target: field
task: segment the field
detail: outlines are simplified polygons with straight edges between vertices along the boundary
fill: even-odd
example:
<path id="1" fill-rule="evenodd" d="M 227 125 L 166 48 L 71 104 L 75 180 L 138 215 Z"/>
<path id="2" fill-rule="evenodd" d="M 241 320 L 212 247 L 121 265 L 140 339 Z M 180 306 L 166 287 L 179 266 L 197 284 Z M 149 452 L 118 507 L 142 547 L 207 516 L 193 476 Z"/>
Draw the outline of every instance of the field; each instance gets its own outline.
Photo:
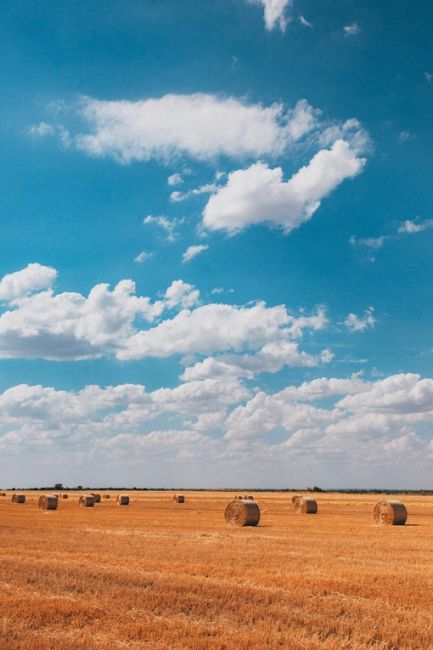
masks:
<path id="1" fill-rule="evenodd" d="M 406 527 L 377 527 L 372 522 L 371 511 L 379 496 L 318 494 L 319 515 L 292 514 L 289 493 L 254 494 L 263 514 L 258 528 L 231 528 L 224 522 L 223 511 L 231 495 L 214 492 L 184 492 L 187 502 L 176 505 L 168 492 L 131 492 L 131 506 L 117 507 L 113 496 L 92 508 L 78 508 L 78 493 L 69 493 L 69 500 L 61 500 L 58 511 L 38 511 L 38 493 L 27 493 L 26 504 L 12 504 L 10 494 L 0 498 L 0 650 L 182 649 L 245 650 L 270 648 L 307 649 L 425 649 L 433 647 L 433 497 L 411 496 L 401 497 L 410 512 Z"/>

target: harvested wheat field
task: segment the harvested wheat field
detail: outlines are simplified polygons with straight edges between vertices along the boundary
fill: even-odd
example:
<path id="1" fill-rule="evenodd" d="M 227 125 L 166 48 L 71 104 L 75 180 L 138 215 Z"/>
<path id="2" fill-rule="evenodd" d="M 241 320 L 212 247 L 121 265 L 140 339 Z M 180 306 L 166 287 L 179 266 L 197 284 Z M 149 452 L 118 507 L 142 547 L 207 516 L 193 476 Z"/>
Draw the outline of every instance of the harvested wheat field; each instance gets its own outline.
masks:
<path id="1" fill-rule="evenodd" d="M 254 502 L 259 505 L 261 516 L 258 527 L 230 527 L 224 519 L 224 509 L 235 494 L 187 492 L 184 507 L 180 508 L 163 492 L 132 492 L 129 508 L 116 507 L 116 493 L 91 508 L 79 508 L 78 494 L 69 493 L 69 500 L 61 501 L 54 512 L 38 509 L 39 493 L 28 493 L 25 504 L 17 508 L 8 497 L 0 502 L 0 528 L 1 650 L 146 649 L 234 650 L 271 648 L 316 649 L 399 649 L 433 648 L 433 498 L 417 496 L 399 497 L 408 509 L 408 520 L 405 526 L 375 526 L 371 512 L 382 496 L 319 495 L 317 516 L 302 517 L 292 511 L 291 495 L 280 493 L 254 494 Z"/>

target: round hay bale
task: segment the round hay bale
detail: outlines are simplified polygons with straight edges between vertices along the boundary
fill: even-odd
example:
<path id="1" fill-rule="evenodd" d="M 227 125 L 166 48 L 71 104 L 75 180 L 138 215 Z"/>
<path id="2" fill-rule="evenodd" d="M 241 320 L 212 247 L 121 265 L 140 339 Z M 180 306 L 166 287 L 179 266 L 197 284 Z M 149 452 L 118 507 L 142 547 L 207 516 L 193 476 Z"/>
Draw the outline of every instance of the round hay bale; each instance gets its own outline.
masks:
<path id="1" fill-rule="evenodd" d="M 93 495 L 88 494 L 90 495 L 81 495 L 79 498 L 79 506 L 82 507 L 93 507 L 95 502 L 93 496 Z"/>
<path id="2" fill-rule="evenodd" d="M 175 496 L 174 494 L 173 500 L 177 503 L 184 503 L 185 501 L 185 496 L 181 494 L 176 494 Z"/>
<path id="3" fill-rule="evenodd" d="M 254 497 L 251 495 L 246 496 L 244 497 L 245 499 L 250 501 L 254 501 Z"/>
<path id="4" fill-rule="evenodd" d="M 127 495 L 118 495 L 116 500 L 118 505 L 121 506 L 125 506 L 129 505 L 129 496 Z"/>
<path id="5" fill-rule="evenodd" d="M 68 494 L 62 494 L 62 499 L 68 499 Z"/>
<path id="6" fill-rule="evenodd" d="M 397 500 L 385 500 L 377 503 L 374 508 L 373 513 L 373 517 L 376 524 L 383 525 L 405 525 L 407 518 L 407 510 L 404 504 Z"/>
<path id="7" fill-rule="evenodd" d="M 38 505 L 40 509 L 49 510 L 56 510 L 58 506 L 58 499 L 57 495 L 49 494 L 51 495 L 43 495 L 39 497 L 39 500 Z"/>
<path id="8" fill-rule="evenodd" d="M 317 503 L 314 499 L 306 497 L 300 497 L 294 503 L 292 499 L 293 506 L 293 510 L 298 513 L 309 514 L 317 514 Z"/>
<path id="9" fill-rule="evenodd" d="M 103 497 L 105 499 L 109 499 L 112 497 L 108 494 L 104 494 Z"/>
<path id="10" fill-rule="evenodd" d="M 91 496 L 93 496 L 95 504 L 101 502 L 101 495 L 98 493 L 91 493 Z"/>
<path id="11" fill-rule="evenodd" d="M 257 526 L 260 520 L 260 510 L 257 504 L 248 500 L 243 500 L 235 499 L 226 506 L 224 516 L 227 523 L 233 526 Z"/>
<path id="12" fill-rule="evenodd" d="M 24 504 L 26 500 L 26 496 L 23 494 L 18 494 L 14 493 L 12 497 L 12 503 L 15 503 Z"/>
<path id="13" fill-rule="evenodd" d="M 5 492 L 1 492 L 0 495 L 0 496 L 5 497 L 6 495 L 6 493 Z"/>
<path id="14" fill-rule="evenodd" d="M 297 511 L 297 507 L 299 503 L 302 499 L 303 497 L 300 495 L 293 495 L 291 499 L 292 505 L 292 509 L 295 511 Z"/>

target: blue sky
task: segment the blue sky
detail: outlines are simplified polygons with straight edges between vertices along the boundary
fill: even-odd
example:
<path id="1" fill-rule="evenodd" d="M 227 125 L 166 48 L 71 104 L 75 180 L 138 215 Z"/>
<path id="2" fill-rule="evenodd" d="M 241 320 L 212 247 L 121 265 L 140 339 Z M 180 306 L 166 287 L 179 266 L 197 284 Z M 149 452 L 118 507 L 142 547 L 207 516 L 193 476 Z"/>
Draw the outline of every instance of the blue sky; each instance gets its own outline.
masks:
<path id="1" fill-rule="evenodd" d="M 40 3 L 26 0 L 1 7 L 2 158 L 0 268 L 0 442 L 3 485 L 30 485 L 60 481 L 71 484 L 208 487 L 228 486 L 429 487 L 433 449 L 432 317 L 433 221 L 431 194 L 433 87 L 433 13 L 429 2 L 410 3 L 293 0 L 135 1 Z"/>

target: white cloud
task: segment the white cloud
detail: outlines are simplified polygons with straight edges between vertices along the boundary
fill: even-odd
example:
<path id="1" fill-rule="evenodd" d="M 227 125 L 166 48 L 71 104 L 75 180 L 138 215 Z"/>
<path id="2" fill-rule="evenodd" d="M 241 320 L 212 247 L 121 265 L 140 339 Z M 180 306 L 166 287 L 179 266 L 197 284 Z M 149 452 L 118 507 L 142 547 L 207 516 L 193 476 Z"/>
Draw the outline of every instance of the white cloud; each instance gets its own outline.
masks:
<path id="1" fill-rule="evenodd" d="M 135 257 L 134 261 L 138 263 L 142 263 L 146 261 L 147 261 L 153 257 L 153 253 L 151 252 L 142 251 Z"/>
<path id="2" fill-rule="evenodd" d="M 278 102 L 267 107 L 231 97 L 198 93 L 189 95 L 168 94 L 159 98 L 152 98 L 139 101 L 105 101 L 85 97 L 75 109 L 84 124 L 84 132 L 74 136 L 73 141 L 77 148 L 93 156 L 110 157 L 124 164 L 156 158 L 163 161 L 186 155 L 198 160 L 213 160 L 220 155 L 232 158 L 252 158 L 280 155 L 293 143 L 317 127 L 319 111 L 315 110 L 304 100 L 299 101 L 292 110 Z"/>
<path id="3" fill-rule="evenodd" d="M 377 320 L 374 315 L 374 309 L 370 306 L 361 317 L 353 313 L 349 313 L 345 320 L 345 324 L 348 329 L 352 332 L 358 332 L 373 328 L 377 322 Z"/>
<path id="4" fill-rule="evenodd" d="M 209 249 L 209 245 L 192 245 L 187 248 L 187 249 L 183 254 L 182 258 L 182 262 L 188 262 L 201 253 Z"/>
<path id="5" fill-rule="evenodd" d="M 125 340 L 122 348 L 118 353 L 119 359 L 129 359 L 147 357 L 165 357 L 175 354 L 197 353 L 206 355 L 223 351 L 244 352 L 250 350 L 258 350 L 268 343 L 285 341 L 290 338 L 300 338 L 303 329 L 319 330 L 323 328 L 327 322 L 324 312 L 320 311 L 313 316 L 296 318 L 290 315 L 284 306 L 266 307 L 265 303 L 260 302 L 250 307 L 239 307 L 223 304 L 209 304 L 200 306 L 192 311 L 185 309 L 171 319 L 163 321 L 153 328 L 139 332 Z"/>
<path id="6" fill-rule="evenodd" d="M 264 20 L 266 29 L 270 31 L 278 26 L 283 31 L 285 30 L 287 23 L 290 19 L 287 15 L 287 10 L 291 8 L 293 4 L 293 0 L 248 0 L 249 3 L 259 5 L 264 8 Z"/>
<path id="7" fill-rule="evenodd" d="M 175 307 L 179 307 L 183 309 L 188 309 L 197 305 L 199 301 L 199 290 L 196 289 L 191 285 L 181 280 L 176 280 L 171 283 L 164 295 L 166 305 L 171 309 Z"/>
<path id="8" fill-rule="evenodd" d="M 132 467 L 137 466 L 141 476 L 145 466 L 156 485 L 180 483 L 179 468 L 188 463 L 182 484 L 189 487 L 202 467 L 201 484 L 229 482 L 242 471 L 247 459 L 258 487 L 282 485 L 290 467 L 291 485 L 311 483 L 319 475 L 330 488 L 345 485 L 370 487 L 389 486 L 402 476 L 409 476 L 403 487 L 419 487 L 431 477 L 433 406 L 433 379 L 413 374 L 398 374 L 375 382 L 366 382 L 356 375 L 346 378 L 322 377 L 272 393 L 248 387 L 237 377 L 214 372 L 212 377 L 196 378 L 175 387 L 147 391 L 144 386 L 129 384 L 105 387 L 87 386 L 78 391 L 58 390 L 52 387 L 21 385 L 11 387 L 0 394 L 0 446 L 4 458 L 8 458 L 8 450 L 19 450 L 22 465 L 30 461 L 34 466 L 38 447 L 46 462 L 58 468 L 57 453 L 70 461 L 79 453 L 79 472 L 94 470 L 95 456 L 116 472 L 115 461 L 126 467 L 128 476 Z"/>
<path id="9" fill-rule="evenodd" d="M 315 367 L 323 363 L 329 363 L 333 357 L 329 350 L 324 350 L 317 357 L 300 350 L 297 342 L 283 341 L 267 343 L 253 355 L 221 355 L 217 358 L 209 357 L 185 369 L 181 377 L 185 381 L 190 381 L 198 379 L 225 377 L 243 377 L 251 379 L 262 372 L 275 373 L 286 367 Z"/>
<path id="10" fill-rule="evenodd" d="M 185 200 L 191 197 L 203 194 L 207 194 L 215 192 L 219 189 L 219 186 L 214 183 L 208 183 L 183 193 L 179 191 L 173 191 L 170 195 L 170 201 L 175 202 L 180 202 Z"/>
<path id="11" fill-rule="evenodd" d="M 305 16 L 300 15 L 299 18 L 299 22 L 305 27 L 312 29 L 314 28 L 313 24 L 304 17 Z"/>
<path id="12" fill-rule="evenodd" d="M 425 230 L 433 227 L 433 219 L 429 219 L 419 223 L 411 220 L 405 220 L 398 230 L 398 233 L 403 234 L 412 234 L 421 232 Z"/>
<path id="13" fill-rule="evenodd" d="M 32 263 L 20 271 L 4 275 L 0 282 L 0 301 L 11 301 L 37 291 L 51 287 L 57 276 L 57 271 L 53 268 L 36 263 Z"/>
<path id="14" fill-rule="evenodd" d="M 235 233 L 252 224 L 265 223 L 281 227 L 287 233 L 310 219 L 320 205 L 321 201 L 346 178 L 352 178 L 361 172 L 365 163 L 365 159 L 359 158 L 346 141 L 338 140 L 328 149 L 319 151 L 306 166 L 302 168 L 287 181 L 283 181 L 283 172 L 281 168 L 270 169 L 265 163 L 257 163 L 244 170 L 238 170 L 229 174 L 227 184 L 209 199 L 203 213 L 203 225 L 210 230 L 224 229 L 231 233 Z"/>
<path id="15" fill-rule="evenodd" d="M 0 284 L 3 288 L 3 296 L 9 296 L 10 302 L 7 309 L 0 314 L 0 358 L 11 358 L 15 357 L 61 359 L 79 359 L 115 353 L 117 346 L 127 337 L 136 331 L 134 325 L 136 319 L 152 322 L 162 311 L 165 305 L 159 301 L 152 303 L 149 298 L 135 296 L 135 284 L 130 280 L 121 280 L 112 291 L 106 283 L 93 286 L 87 298 L 78 293 L 67 292 L 55 294 L 51 288 L 45 290 L 42 285 L 51 283 L 56 275 L 56 270 L 43 267 L 37 281 L 27 273 L 28 267 L 21 272 L 4 277 Z M 10 276 L 15 276 L 12 284 L 10 280 Z"/>
<path id="16" fill-rule="evenodd" d="M 382 413 L 390 412 L 397 416 L 408 414 L 414 415 L 430 413 L 433 418 L 433 378 L 422 378 L 417 374 L 410 373 L 404 374 L 400 374 L 391 376 L 370 385 L 369 390 L 362 393 L 344 397 L 336 404 L 340 408 L 355 412 L 362 412 L 366 411 Z"/>
<path id="17" fill-rule="evenodd" d="M 400 143 L 404 143 L 413 140 L 415 137 L 411 132 L 404 130 L 399 133 L 398 140 Z"/>
<path id="18" fill-rule="evenodd" d="M 391 241 L 397 239 L 399 235 L 408 235 L 422 232 L 433 227 L 433 219 L 428 219 L 422 222 L 418 222 L 411 220 L 406 220 L 398 227 L 397 231 L 392 234 L 376 237 L 358 238 L 353 235 L 350 238 L 350 243 L 354 246 L 358 245 L 366 247 L 372 251 L 382 249 L 386 241 Z M 374 261 L 374 257 L 370 257 L 371 261 Z"/>
<path id="19" fill-rule="evenodd" d="M 291 355 L 300 361 L 299 365 L 315 365 L 315 358 L 287 344 L 288 340 L 299 339 L 305 330 L 316 331 L 323 329 L 328 322 L 322 307 L 310 315 L 301 314 L 297 317 L 290 314 L 284 305 L 269 307 L 260 302 L 247 307 L 219 304 L 200 305 L 200 294 L 197 288 L 179 279 L 172 282 L 160 300 L 153 301 L 148 297 L 136 295 L 135 283 L 131 280 L 122 280 L 112 289 L 106 284 L 98 284 L 91 289 L 87 297 L 75 292 L 55 293 L 50 286 L 57 274 L 56 270 L 38 265 L 30 265 L 26 269 L 6 276 L 0 281 L 0 294 L 4 302 L 0 315 L 0 358 L 38 358 L 76 360 L 101 356 L 113 356 L 124 360 L 194 353 L 206 355 L 223 352 L 258 352 L 258 361 L 245 359 L 239 363 L 268 366 L 288 363 Z M 164 310 L 182 311 L 161 321 Z M 320 356 L 320 362 L 326 362 L 325 356 Z M 271 346 L 278 341 L 279 347 Z M 279 355 L 286 360 L 278 360 Z"/>
<path id="20" fill-rule="evenodd" d="M 41 138 L 55 134 L 55 128 L 51 125 L 43 121 L 38 124 L 30 126 L 27 130 L 27 133 L 37 138 Z"/>
<path id="21" fill-rule="evenodd" d="M 174 173 L 168 177 L 167 182 L 169 186 L 173 186 L 182 184 L 184 182 L 183 179 L 182 175 L 179 173 Z"/>
<path id="22" fill-rule="evenodd" d="M 347 25 L 343 27 L 343 29 L 345 36 L 354 36 L 360 33 L 361 29 L 359 25 L 355 22 L 352 23 Z"/>
<path id="23" fill-rule="evenodd" d="M 375 238 L 371 237 L 365 238 L 357 238 L 353 234 L 349 240 L 352 245 L 361 245 L 373 249 L 378 249 L 382 248 L 385 242 L 390 237 L 386 236 L 382 236 Z"/>
<path id="24" fill-rule="evenodd" d="M 176 228 L 183 223 L 184 219 L 169 218 L 165 216 L 161 215 L 160 216 L 148 215 L 143 219 L 143 223 L 146 225 L 152 224 L 156 225 L 162 229 L 166 234 L 166 239 L 171 242 L 175 240 L 177 236 Z"/>

